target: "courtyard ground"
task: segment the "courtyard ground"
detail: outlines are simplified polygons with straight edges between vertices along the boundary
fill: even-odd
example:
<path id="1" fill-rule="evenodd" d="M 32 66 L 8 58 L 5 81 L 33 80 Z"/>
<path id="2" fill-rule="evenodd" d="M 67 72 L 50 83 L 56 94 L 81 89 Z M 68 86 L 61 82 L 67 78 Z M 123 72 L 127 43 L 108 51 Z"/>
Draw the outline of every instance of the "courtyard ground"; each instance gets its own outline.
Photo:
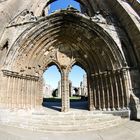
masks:
<path id="1" fill-rule="evenodd" d="M 127 121 L 124 123 L 117 126 L 96 131 L 89 131 L 73 132 L 66 133 L 58 132 L 50 132 L 46 133 L 44 132 L 37 132 L 29 130 L 18 128 L 8 126 L 0 125 L 0 140 L 140 140 L 140 121 L 138 120 L 136 121 Z M 49 112 L 59 111 L 61 107 L 59 106 L 61 106 L 60 102 L 51 102 L 49 103 L 44 103 L 44 107 L 45 105 L 47 110 Z M 73 111 L 81 110 L 85 110 L 87 107 L 87 102 L 83 101 L 84 102 L 73 102 L 71 103 L 71 107 Z"/>
<path id="2" fill-rule="evenodd" d="M 128 122 L 122 125 L 120 125 L 116 127 L 111 128 L 98 131 L 81 132 L 67 133 L 41 133 L 25 130 L 22 129 L 5 126 L 0 125 L 0 140 L 140 140 L 140 122 L 136 121 L 128 121 Z"/>

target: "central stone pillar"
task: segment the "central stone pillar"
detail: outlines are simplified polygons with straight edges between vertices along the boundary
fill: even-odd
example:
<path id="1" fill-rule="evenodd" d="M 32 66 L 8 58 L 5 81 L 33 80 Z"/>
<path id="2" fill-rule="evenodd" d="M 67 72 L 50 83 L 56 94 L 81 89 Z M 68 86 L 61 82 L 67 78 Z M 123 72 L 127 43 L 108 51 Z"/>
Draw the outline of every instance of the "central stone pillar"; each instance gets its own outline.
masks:
<path id="1" fill-rule="evenodd" d="M 95 103 L 94 96 L 94 87 L 93 78 L 91 74 L 90 78 L 88 75 L 87 79 L 88 78 L 87 82 L 88 80 L 88 98 L 89 110 L 91 111 L 95 110 L 94 101 Z"/>
<path id="2" fill-rule="evenodd" d="M 65 112 L 69 111 L 70 106 L 69 95 L 69 84 L 68 77 L 68 73 L 66 69 L 67 68 L 63 68 L 62 70 L 61 79 L 61 91 L 62 101 L 62 105 L 61 112 Z"/>

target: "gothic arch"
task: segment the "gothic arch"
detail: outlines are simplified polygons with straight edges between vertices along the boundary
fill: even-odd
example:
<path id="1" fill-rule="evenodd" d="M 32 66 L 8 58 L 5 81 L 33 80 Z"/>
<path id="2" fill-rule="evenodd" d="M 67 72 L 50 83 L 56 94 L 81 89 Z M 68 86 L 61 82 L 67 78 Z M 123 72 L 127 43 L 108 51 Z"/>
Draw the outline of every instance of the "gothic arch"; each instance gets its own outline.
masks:
<path id="1" fill-rule="evenodd" d="M 68 111 L 69 107 L 68 95 L 67 91 L 68 73 L 68 69 L 73 62 L 79 62 L 79 57 L 83 64 L 86 64 L 86 71 L 88 71 L 89 95 L 89 110 L 98 109 L 104 110 L 126 108 L 128 107 L 129 94 L 129 82 L 127 78 L 129 74 L 126 61 L 124 56 L 120 49 L 120 48 L 108 32 L 103 29 L 98 23 L 92 21 L 92 19 L 84 16 L 79 13 L 73 13 L 73 11 L 64 11 L 57 13 L 55 13 L 38 21 L 32 25 L 25 31 L 22 34 L 15 42 L 7 54 L 3 68 L 4 68 L 3 73 L 5 76 L 2 81 L 8 80 L 5 78 L 10 78 L 11 81 L 16 81 L 25 91 L 29 89 L 31 90 L 36 85 L 36 90 L 34 99 L 33 103 L 29 103 L 31 107 L 36 107 L 41 105 L 41 89 L 39 80 L 44 69 L 50 62 L 56 62 L 60 68 L 61 72 L 62 80 L 62 111 Z M 25 84 L 22 84 L 29 87 L 25 89 L 25 88 L 21 86 L 21 82 Z M 24 108 L 28 107 L 24 101 Z M 30 84 L 26 85 L 31 82 L 32 87 L 30 88 Z M 18 99 L 19 104 L 23 104 L 23 102 L 21 103 Z M 29 94 L 33 96 L 32 93 Z"/>
<path id="2" fill-rule="evenodd" d="M 119 48 L 115 42 L 107 32 L 101 27 L 95 23 L 90 23 L 90 20 L 80 16 L 71 14 L 71 15 L 76 17 L 80 19 L 81 18 L 82 18 L 81 23 L 84 26 L 79 26 L 74 19 L 73 19 L 69 21 L 68 17 L 66 15 L 65 17 L 68 23 L 69 22 L 73 27 L 74 28 L 81 28 L 79 32 L 80 33 L 86 32 L 88 34 L 87 35 L 91 36 L 91 39 L 93 39 L 92 37 L 94 34 L 97 39 L 97 42 L 93 42 L 96 40 L 95 38 L 94 41 L 92 41 L 85 36 L 86 35 L 81 36 L 79 35 L 81 38 L 79 38 L 79 41 L 81 41 L 87 50 L 89 46 L 90 47 L 97 57 L 98 57 L 98 53 L 103 53 L 102 55 L 106 54 L 106 56 L 107 60 L 103 59 L 101 60 L 105 62 L 107 61 L 108 62 L 110 67 L 114 69 L 115 69 L 115 67 L 113 63 L 116 61 L 117 68 L 118 67 L 122 67 L 126 65 L 125 63 L 126 63 L 125 59 L 121 53 L 120 49 Z M 14 51 L 9 51 L 7 55 L 8 58 L 10 58 L 5 61 L 5 64 L 12 65 L 14 65 L 11 63 L 15 63 L 14 59 L 18 56 L 23 56 L 20 54 L 24 54 L 25 51 L 26 55 L 27 55 L 26 51 L 28 52 L 35 48 L 35 44 L 40 45 L 44 47 L 46 44 L 48 48 L 45 48 L 46 50 L 50 48 L 48 46 L 58 45 L 62 43 L 58 41 L 58 37 L 64 38 L 62 37 L 64 37 L 61 33 L 61 29 L 58 28 L 64 28 L 60 26 L 62 25 L 57 24 L 58 20 L 56 24 L 52 22 L 52 27 L 48 27 L 49 17 L 47 22 L 41 21 L 38 25 L 34 25 L 27 29 L 17 40 L 13 45 L 10 50 L 16 50 Z M 100 41 L 108 45 L 104 47 L 104 52 L 98 48 L 94 47 L 94 43 L 98 43 Z M 68 44 L 70 41 L 73 42 L 73 46 L 78 46 L 80 45 L 76 42 L 78 44 L 74 44 L 76 39 L 72 37 L 71 38 L 73 39 L 67 40 Z M 97 59 L 97 61 L 95 57 L 95 67 L 98 61 L 99 64 L 103 62 L 101 62 L 100 58 Z M 55 14 L 57 15 L 50 16 L 53 20 L 56 16 L 60 17 L 63 15 Z M 66 25 L 65 23 L 64 31 L 68 27 L 67 23 Z M 84 42 L 83 43 L 80 39 L 83 38 L 81 37 L 85 38 Z M 38 47 L 38 52 L 43 48 Z M 33 56 L 35 52 L 32 52 L 32 54 L 29 59 Z M 85 51 L 82 47 L 80 52 Z M 67 33 L 66 35 L 67 39 L 69 37 Z M 35 43 L 37 40 L 40 44 Z M 27 38 L 23 40 L 20 39 L 23 38 Z M 75 33 L 75 36 L 79 34 Z M 45 37 L 42 37 L 44 33 Z M 92 53 L 89 51 L 88 49 L 88 53 Z M 103 67 L 103 64 L 99 65 Z M 10 57 L 8 56 L 12 56 L 12 59 Z M 91 41 L 91 43 L 87 42 Z M 89 29 L 84 29 L 87 28 Z M 37 50 L 32 50 L 35 51 Z M 107 52 L 108 54 L 105 53 Z M 89 60 L 91 59 L 90 57 Z"/>
<path id="3" fill-rule="evenodd" d="M 44 69 L 43 72 L 48 68 L 54 65 L 55 65 L 60 73 L 60 76 L 62 72 L 60 64 L 54 60 L 49 60 L 48 62 L 47 60 L 46 66 L 42 68 Z"/>

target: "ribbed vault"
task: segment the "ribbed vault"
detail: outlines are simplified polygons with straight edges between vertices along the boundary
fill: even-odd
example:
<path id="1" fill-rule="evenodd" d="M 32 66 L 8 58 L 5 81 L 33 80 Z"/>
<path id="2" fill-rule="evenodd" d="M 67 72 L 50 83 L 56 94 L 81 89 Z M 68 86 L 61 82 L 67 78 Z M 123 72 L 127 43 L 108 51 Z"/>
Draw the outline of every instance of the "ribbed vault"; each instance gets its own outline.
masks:
<path id="1" fill-rule="evenodd" d="M 17 71 L 21 70 L 21 68 L 26 71 L 27 67 L 35 68 L 36 70 L 39 64 L 43 70 L 46 65 L 46 60 L 50 59 L 49 52 L 53 51 L 53 49 L 61 51 L 61 46 L 63 46 L 62 53 L 65 53 L 69 58 L 73 58 L 74 61 L 79 61 L 86 65 L 87 68 L 91 70 L 92 73 L 96 73 L 101 72 L 108 70 L 117 69 L 125 66 L 124 59 L 121 54 L 115 43 L 109 35 L 99 26 L 95 23 L 91 22 L 90 20 L 78 15 L 78 16 L 72 13 L 67 14 L 65 13 L 59 13 L 52 15 L 46 19 L 44 19 L 38 23 L 27 29 L 23 35 L 19 37 L 19 40 L 17 40 L 9 52 L 8 57 L 11 58 L 6 60 L 6 64 L 11 67 L 11 70 L 16 67 Z M 67 51 L 63 51 L 64 48 Z"/>

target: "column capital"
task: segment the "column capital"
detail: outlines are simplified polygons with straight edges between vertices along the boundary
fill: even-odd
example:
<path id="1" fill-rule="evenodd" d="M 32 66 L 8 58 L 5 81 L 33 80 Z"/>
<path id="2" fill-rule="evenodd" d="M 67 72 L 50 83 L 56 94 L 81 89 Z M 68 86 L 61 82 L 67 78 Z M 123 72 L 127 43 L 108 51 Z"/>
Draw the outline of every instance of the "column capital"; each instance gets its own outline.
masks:
<path id="1" fill-rule="evenodd" d="M 64 70 L 68 69 L 67 68 L 67 65 L 61 65 L 61 69 Z"/>

